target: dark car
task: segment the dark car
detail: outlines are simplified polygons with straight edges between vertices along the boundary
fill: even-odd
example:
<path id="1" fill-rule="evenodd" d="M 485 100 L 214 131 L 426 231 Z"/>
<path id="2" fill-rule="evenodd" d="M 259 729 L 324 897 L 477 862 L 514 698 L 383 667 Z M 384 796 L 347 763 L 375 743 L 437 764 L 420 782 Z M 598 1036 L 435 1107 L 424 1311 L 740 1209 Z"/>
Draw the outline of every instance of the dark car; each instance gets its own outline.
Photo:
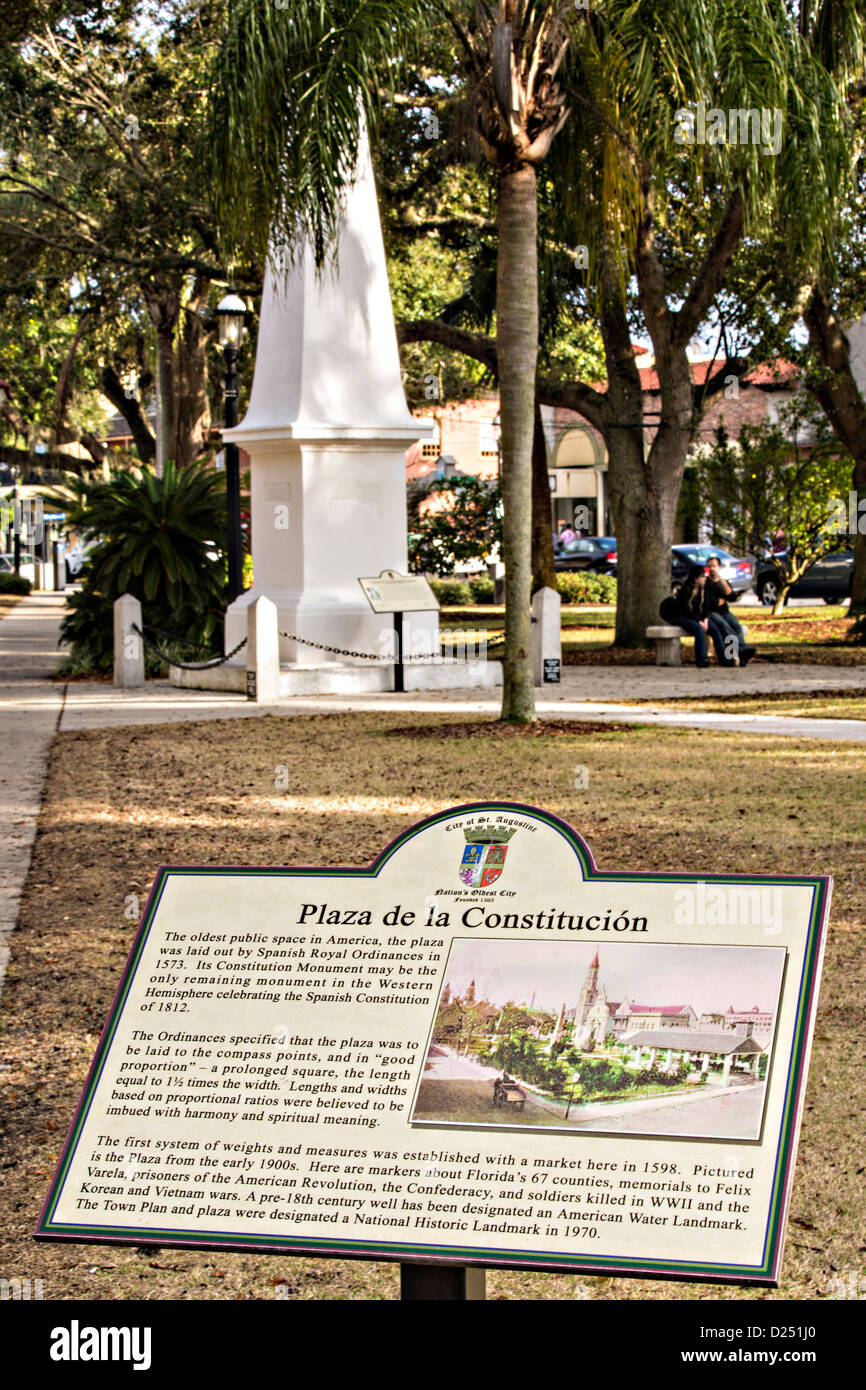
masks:
<path id="1" fill-rule="evenodd" d="M 615 573 L 617 557 L 616 542 L 613 538 L 598 538 L 580 537 L 560 544 L 553 549 L 556 572 L 577 571 L 592 571 L 597 573 L 610 574 Z"/>
<path id="2" fill-rule="evenodd" d="M 789 597 L 802 598 L 822 598 L 826 604 L 839 603 L 851 596 L 854 557 L 852 549 L 831 553 L 815 563 L 789 590 Z M 774 567 L 764 559 L 758 563 L 754 587 L 762 603 L 767 606 L 773 606 L 777 600 L 779 589 L 778 575 Z M 776 552 L 782 559 L 787 552 Z"/>
<path id="3" fill-rule="evenodd" d="M 752 562 L 745 558 L 738 558 L 722 548 L 710 544 L 698 543 L 685 543 L 672 546 L 672 581 L 676 586 L 685 579 L 690 566 L 697 564 L 704 566 L 712 555 L 720 560 L 721 575 L 731 586 L 730 602 L 735 602 L 752 586 L 753 568 Z"/>

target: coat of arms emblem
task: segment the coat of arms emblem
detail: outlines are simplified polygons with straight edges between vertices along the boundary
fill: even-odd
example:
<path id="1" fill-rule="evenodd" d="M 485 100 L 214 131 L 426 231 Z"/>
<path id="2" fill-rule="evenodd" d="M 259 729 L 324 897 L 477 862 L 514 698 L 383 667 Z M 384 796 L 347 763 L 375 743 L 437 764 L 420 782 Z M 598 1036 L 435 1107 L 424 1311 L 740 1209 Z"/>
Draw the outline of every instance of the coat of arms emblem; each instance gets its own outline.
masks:
<path id="1" fill-rule="evenodd" d="M 460 867 L 460 877 L 468 887 L 486 887 L 494 883 L 500 876 L 503 870 L 509 842 L 516 829 L 487 824 L 464 827 L 466 843 Z"/>

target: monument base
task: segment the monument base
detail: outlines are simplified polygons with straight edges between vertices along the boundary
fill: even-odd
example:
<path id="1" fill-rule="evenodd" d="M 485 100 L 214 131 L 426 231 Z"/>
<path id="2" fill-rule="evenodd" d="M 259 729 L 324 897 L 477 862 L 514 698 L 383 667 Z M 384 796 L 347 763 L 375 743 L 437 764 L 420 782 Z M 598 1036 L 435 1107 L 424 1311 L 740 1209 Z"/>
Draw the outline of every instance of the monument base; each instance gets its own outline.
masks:
<path id="1" fill-rule="evenodd" d="M 394 668 L 390 664 L 366 663 L 341 664 L 328 662 L 317 666 L 281 666 L 279 676 L 279 701 L 298 696 L 333 694 L 352 695 L 394 691 Z M 406 692 L 460 689 L 492 689 L 502 685 L 502 664 L 498 661 L 443 662 L 411 662 L 404 667 L 404 688 Z M 228 663 L 222 666 L 196 671 L 170 666 L 170 682 L 174 687 L 246 694 L 246 666 Z"/>
<path id="2" fill-rule="evenodd" d="M 284 590 L 261 590 L 253 587 L 228 606 L 225 623 L 225 651 L 231 651 L 247 634 L 248 611 L 261 595 L 270 598 L 277 608 L 277 618 L 280 633 L 291 632 L 312 642 L 323 642 L 332 647 L 364 652 L 372 655 L 387 654 L 393 650 L 393 619 L 373 613 L 358 587 L 358 595 L 339 593 L 332 595 L 321 592 L 302 594 Z M 439 612 L 412 612 L 404 615 L 402 634 L 405 653 L 420 656 L 439 651 Z M 315 668 L 327 662 L 328 656 L 306 642 L 295 642 L 281 635 L 279 641 L 280 663 Z M 340 664 L 340 653 L 334 653 L 334 664 Z"/>

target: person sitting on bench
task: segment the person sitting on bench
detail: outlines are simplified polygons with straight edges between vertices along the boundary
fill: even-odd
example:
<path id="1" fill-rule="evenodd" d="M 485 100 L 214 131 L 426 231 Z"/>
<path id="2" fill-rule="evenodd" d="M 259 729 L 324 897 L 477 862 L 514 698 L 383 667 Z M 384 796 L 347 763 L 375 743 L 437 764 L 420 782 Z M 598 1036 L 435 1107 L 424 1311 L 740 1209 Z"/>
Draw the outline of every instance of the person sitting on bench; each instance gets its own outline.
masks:
<path id="1" fill-rule="evenodd" d="M 720 561 L 717 556 L 711 556 L 707 561 L 706 606 L 711 625 L 719 628 L 722 634 L 723 640 L 733 638 L 735 643 L 739 665 L 744 667 L 756 654 L 756 648 L 747 645 L 740 623 L 729 607 L 728 599 L 732 592 L 732 586 L 722 577 Z M 733 643 L 727 643 L 726 651 L 731 654 Z"/>
<path id="2" fill-rule="evenodd" d="M 717 623 L 711 622 L 707 607 L 706 574 L 702 565 L 690 565 L 687 575 L 676 596 L 676 616 L 673 620 L 686 632 L 694 638 L 696 667 L 703 668 L 708 666 L 706 637 L 708 632 L 713 642 L 719 664 L 723 666 L 736 666 L 738 662 L 726 655 L 724 634 Z"/>

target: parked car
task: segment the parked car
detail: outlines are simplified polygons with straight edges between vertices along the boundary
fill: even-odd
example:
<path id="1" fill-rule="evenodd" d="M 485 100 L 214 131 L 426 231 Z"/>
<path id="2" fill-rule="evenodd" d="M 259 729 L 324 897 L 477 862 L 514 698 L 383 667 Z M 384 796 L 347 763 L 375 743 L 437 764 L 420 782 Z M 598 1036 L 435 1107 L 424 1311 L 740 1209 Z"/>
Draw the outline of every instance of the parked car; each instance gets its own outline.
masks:
<path id="1" fill-rule="evenodd" d="M 554 551 L 555 568 L 557 572 L 576 571 L 592 571 L 597 573 L 610 574 L 615 573 L 617 557 L 616 542 L 613 538 L 597 538 L 581 537 L 559 544 Z"/>
<path id="2" fill-rule="evenodd" d="M 789 591 L 789 597 L 802 598 L 822 598 L 826 604 L 840 603 L 851 596 L 854 556 L 852 549 L 831 553 L 814 563 Z M 763 560 L 758 563 L 754 585 L 756 593 L 764 605 L 773 606 L 776 602 L 779 590 L 779 582 L 776 570 L 768 560 Z M 787 552 L 781 551 L 774 553 L 783 558 Z"/>
<path id="3" fill-rule="evenodd" d="M 697 564 L 705 566 L 711 556 L 716 556 L 720 560 L 722 577 L 731 585 L 732 591 L 729 602 L 736 602 L 752 586 L 754 570 L 753 564 L 749 559 L 736 557 L 722 548 L 708 544 L 687 543 L 672 546 L 672 584 L 680 584 L 686 577 L 689 566 Z"/>
<path id="4" fill-rule="evenodd" d="M 0 572 L 5 573 L 14 573 L 14 562 L 11 556 L 4 554 L 0 554 Z"/>
<path id="5" fill-rule="evenodd" d="M 85 542 L 79 539 L 66 550 L 64 558 L 65 562 L 67 584 L 72 584 L 81 573 L 89 552 L 93 549 L 95 542 Z"/>

